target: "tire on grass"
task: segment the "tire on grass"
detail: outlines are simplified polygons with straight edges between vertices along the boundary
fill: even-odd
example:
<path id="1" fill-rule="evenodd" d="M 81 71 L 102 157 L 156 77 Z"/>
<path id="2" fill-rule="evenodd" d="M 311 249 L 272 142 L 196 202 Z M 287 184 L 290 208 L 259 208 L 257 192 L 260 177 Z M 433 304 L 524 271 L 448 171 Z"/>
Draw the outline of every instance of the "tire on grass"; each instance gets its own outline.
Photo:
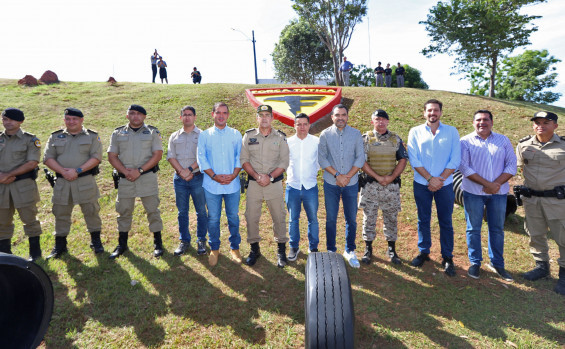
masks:
<path id="1" fill-rule="evenodd" d="M 354 348 L 354 312 L 351 287 L 347 268 L 343 257 L 337 253 L 325 252 L 323 253 L 312 253 L 308 256 L 306 269 L 305 298 L 305 348 Z"/>

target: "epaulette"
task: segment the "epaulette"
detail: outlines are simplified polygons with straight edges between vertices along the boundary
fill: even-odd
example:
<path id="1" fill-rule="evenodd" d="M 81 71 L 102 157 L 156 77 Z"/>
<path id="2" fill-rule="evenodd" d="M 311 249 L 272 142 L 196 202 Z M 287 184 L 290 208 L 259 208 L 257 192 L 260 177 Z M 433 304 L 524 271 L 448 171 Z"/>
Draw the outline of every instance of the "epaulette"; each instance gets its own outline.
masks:
<path id="1" fill-rule="evenodd" d="M 98 132 L 90 129 L 87 129 L 87 130 L 89 133 L 98 134 Z"/>
<path id="2" fill-rule="evenodd" d="M 146 128 L 153 129 L 157 130 L 158 129 L 154 126 L 147 124 L 146 126 L 148 127 Z"/>
<path id="3" fill-rule="evenodd" d="M 120 130 L 126 127 L 126 125 L 121 125 L 123 126 L 120 126 L 114 129 L 116 130 Z"/>
<path id="4" fill-rule="evenodd" d="M 36 136 L 33 134 L 26 131 L 23 131 L 24 136 L 25 135 L 28 135 L 35 138 Z"/>
<path id="5" fill-rule="evenodd" d="M 253 128 L 246 130 L 245 133 L 246 133 L 256 130 L 255 128 Z"/>
<path id="6" fill-rule="evenodd" d="M 55 131 L 50 134 L 55 134 L 60 133 L 64 131 L 65 130 L 62 129 Z"/>
<path id="7" fill-rule="evenodd" d="M 286 135 L 283 131 L 279 130 L 276 130 L 285 137 L 286 137 Z"/>
<path id="8" fill-rule="evenodd" d="M 518 142 L 521 143 L 528 140 L 532 138 L 532 135 L 529 135 L 519 140 Z"/>

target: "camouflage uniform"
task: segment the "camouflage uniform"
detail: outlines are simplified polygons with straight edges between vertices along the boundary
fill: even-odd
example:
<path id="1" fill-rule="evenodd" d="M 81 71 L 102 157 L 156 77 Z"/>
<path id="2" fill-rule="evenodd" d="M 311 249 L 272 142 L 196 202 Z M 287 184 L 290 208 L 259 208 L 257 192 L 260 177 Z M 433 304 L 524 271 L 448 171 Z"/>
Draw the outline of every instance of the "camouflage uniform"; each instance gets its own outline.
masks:
<path id="1" fill-rule="evenodd" d="M 373 241 L 376 237 L 376 224 L 379 208 L 383 213 L 383 232 L 387 241 L 397 241 L 397 216 L 401 209 L 399 184 L 393 183 L 383 186 L 376 181 L 371 183 L 367 183 L 361 190 L 361 194 L 359 202 L 359 206 L 363 211 L 363 239 L 366 241 Z M 383 176 L 392 174 L 398 160 L 407 159 L 408 155 L 399 136 L 389 131 L 383 135 L 379 134 L 373 130 L 363 135 L 364 147 L 366 156 L 366 160 L 370 167 L 378 174 Z"/>

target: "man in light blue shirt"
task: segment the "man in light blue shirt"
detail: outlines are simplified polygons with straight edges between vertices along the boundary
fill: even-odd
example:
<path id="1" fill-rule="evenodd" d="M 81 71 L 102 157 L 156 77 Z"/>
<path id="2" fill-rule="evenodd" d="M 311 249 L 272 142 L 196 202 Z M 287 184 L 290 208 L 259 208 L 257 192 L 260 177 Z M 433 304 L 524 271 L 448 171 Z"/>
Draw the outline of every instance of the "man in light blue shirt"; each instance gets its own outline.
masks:
<path id="1" fill-rule="evenodd" d="M 493 132 L 493 117 L 491 112 L 487 110 L 479 110 L 474 115 L 473 124 L 475 131 L 461 138 L 461 159 L 460 170 L 463 176 L 462 185 L 465 214 L 467 225 L 466 233 L 469 259 L 471 264 L 468 270 L 468 276 L 479 279 L 482 257 L 481 232 L 483 217 L 486 212 L 488 227 L 488 251 L 490 262 L 487 266 L 507 281 L 513 281 L 512 276 L 505 270 L 503 253 L 504 247 L 504 224 L 506 216 L 507 196 L 509 189 L 508 181 L 517 173 L 517 159 L 510 141 L 506 136 Z"/>
<path id="2" fill-rule="evenodd" d="M 331 114 L 334 125 L 323 131 L 320 136 L 318 151 L 318 161 L 320 166 L 324 171 L 324 191 L 326 214 L 327 251 L 336 252 L 336 228 L 340 197 L 343 203 L 343 209 L 346 223 L 345 228 L 345 234 L 346 244 L 344 254 L 344 258 L 348 260 L 351 267 L 359 268 L 360 264 L 355 254 L 356 244 L 355 245 L 357 222 L 356 224 L 357 208 L 358 180 L 358 170 L 365 164 L 365 155 L 362 136 L 360 131 L 347 125 L 348 117 L 348 108 L 344 105 L 338 104 L 333 109 Z"/>
<path id="3" fill-rule="evenodd" d="M 452 223 L 452 215 L 454 202 L 453 181 L 452 173 L 459 167 L 461 155 L 459 136 L 456 128 L 439 122 L 442 115 L 442 103 L 434 98 L 424 103 L 424 116 L 427 122 L 410 130 L 408 140 L 408 151 L 410 163 L 414 170 L 414 181 L 413 188 L 418 214 L 418 246 L 421 253 L 411 262 L 412 266 L 421 267 L 425 261 L 430 261 L 431 233 L 430 226 L 432 201 L 435 200 L 440 230 L 440 239 L 443 270 L 449 276 L 456 276 L 453 260 L 454 235 Z"/>
<path id="4" fill-rule="evenodd" d="M 208 225 L 209 243 L 211 251 L 209 258 L 210 267 L 216 265 L 219 257 L 220 237 L 220 223 L 222 200 L 224 200 L 230 235 L 229 239 L 232 259 L 238 263 L 242 262 L 239 247 L 241 240 L 239 232 L 239 218 L 238 213 L 240 198 L 240 182 L 238 176 L 241 169 L 240 156 L 242 137 L 239 131 L 227 126 L 229 111 L 228 106 L 222 102 L 217 102 L 213 108 L 212 115 L 214 119 L 214 126 L 202 132 L 198 140 L 198 150 L 197 159 L 200 169 L 205 173 L 203 183 L 208 211 Z"/>
<path id="5" fill-rule="evenodd" d="M 343 63 L 341 64 L 339 69 L 341 73 L 344 87 L 345 86 L 349 86 L 350 84 L 350 71 L 352 70 L 353 66 L 352 62 L 347 61 L 347 57 L 343 57 Z"/>

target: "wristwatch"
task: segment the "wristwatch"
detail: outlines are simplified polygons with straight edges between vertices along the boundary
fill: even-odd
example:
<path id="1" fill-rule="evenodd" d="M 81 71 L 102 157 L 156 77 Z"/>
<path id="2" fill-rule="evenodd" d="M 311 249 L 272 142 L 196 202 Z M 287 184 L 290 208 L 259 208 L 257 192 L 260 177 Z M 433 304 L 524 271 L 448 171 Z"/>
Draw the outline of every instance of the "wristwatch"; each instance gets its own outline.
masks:
<path id="1" fill-rule="evenodd" d="M 79 173 L 83 172 L 83 169 L 79 167 L 80 168 L 78 168 L 75 170 L 77 174 L 81 174 Z"/>
<path id="2" fill-rule="evenodd" d="M 337 178 L 338 175 L 339 177 L 340 173 L 336 171 L 335 176 L 334 174 L 334 178 Z"/>
<path id="3" fill-rule="evenodd" d="M 138 170 L 140 174 L 143 174 L 144 172 L 144 170 L 140 167 L 139 166 Z"/>
<path id="4" fill-rule="evenodd" d="M 270 172 L 268 175 L 270 178 L 270 182 L 273 182 L 274 180 L 275 179 L 271 176 Z"/>
<path id="5" fill-rule="evenodd" d="M 189 165 L 188 170 L 192 173 L 194 169 L 190 166 Z"/>

